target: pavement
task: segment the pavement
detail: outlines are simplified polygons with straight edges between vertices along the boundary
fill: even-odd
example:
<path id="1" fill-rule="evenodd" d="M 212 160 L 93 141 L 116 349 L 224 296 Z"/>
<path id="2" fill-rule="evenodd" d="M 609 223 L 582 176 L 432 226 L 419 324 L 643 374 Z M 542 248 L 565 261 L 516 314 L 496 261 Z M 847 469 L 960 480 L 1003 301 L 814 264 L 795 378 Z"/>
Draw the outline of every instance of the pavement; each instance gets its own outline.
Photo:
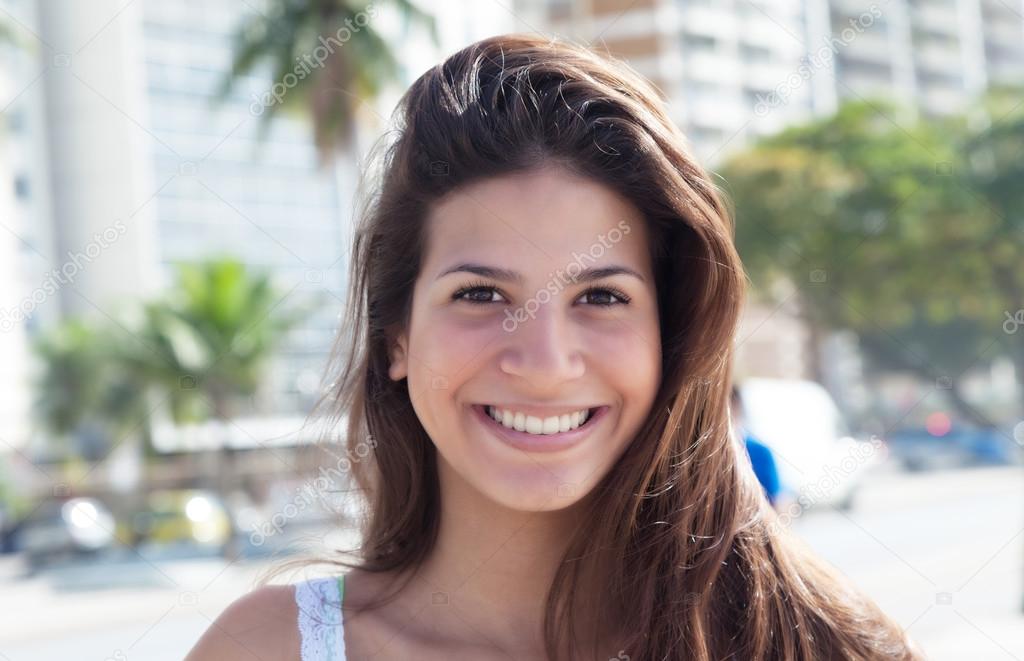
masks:
<path id="1" fill-rule="evenodd" d="M 1024 468 L 1017 466 L 914 474 L 892 473 L 874 475 L 862 488 L 852 512 L 811 511 L 795 521 L 792 530 L 866 592 L 918 642 L 930 660 L 1024 660 Z"/>

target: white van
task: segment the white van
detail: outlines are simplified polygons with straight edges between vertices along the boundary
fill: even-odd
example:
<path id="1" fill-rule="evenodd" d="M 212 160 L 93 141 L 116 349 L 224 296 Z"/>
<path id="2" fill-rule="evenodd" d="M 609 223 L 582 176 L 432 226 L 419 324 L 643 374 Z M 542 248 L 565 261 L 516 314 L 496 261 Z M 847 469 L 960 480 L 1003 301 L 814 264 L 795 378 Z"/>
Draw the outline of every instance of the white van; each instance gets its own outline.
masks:
<path id="1" fill-rule="evenodd" d="M 855 493 L 866 469 L 883 459 L 886 451 L 884 443 L 878 440 L 860 441 L 851 436 L 841 414 L 829 393 L 819 384 L 811 381 L 761 378 L 751 378 L 737 384 L 744 410 L 744 423 L 750 433 L 773 451 L 784 497 L 795 499 L 805 508 L 828 506 L 848 509 L 852 506 Z"/>

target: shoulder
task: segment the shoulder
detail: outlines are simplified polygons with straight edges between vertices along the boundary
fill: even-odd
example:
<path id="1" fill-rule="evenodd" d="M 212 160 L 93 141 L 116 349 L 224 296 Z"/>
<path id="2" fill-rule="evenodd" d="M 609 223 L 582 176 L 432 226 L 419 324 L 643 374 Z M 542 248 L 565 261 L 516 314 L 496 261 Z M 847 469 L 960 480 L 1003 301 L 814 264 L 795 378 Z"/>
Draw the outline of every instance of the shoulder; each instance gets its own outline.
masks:
<path id="1" fill-rule="evenodd" d="M 185 661 L 250 661 L 254 659 L 296 661 L 300 660 L 300 643 L 297 625 L 297 608 L 295 600 L 295 586 L 291 585 L 262 586 L 232 602 L 209 627 L 187 656 Z"/>

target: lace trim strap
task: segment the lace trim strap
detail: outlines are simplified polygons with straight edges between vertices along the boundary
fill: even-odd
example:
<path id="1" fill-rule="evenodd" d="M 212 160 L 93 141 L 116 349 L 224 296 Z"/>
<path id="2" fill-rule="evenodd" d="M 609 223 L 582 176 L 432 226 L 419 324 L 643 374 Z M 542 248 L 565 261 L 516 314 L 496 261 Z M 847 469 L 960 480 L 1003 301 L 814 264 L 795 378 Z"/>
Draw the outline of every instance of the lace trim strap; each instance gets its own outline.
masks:
<path id="1" fill-rule="evenodd" d="M 301 642 L 301 661 L 345 661 L 345 650 L 342 605 L 344 591 L 343 576 L 311 579 L 295 585 L 295 597 L 298 613 L 298 625 Z"/>

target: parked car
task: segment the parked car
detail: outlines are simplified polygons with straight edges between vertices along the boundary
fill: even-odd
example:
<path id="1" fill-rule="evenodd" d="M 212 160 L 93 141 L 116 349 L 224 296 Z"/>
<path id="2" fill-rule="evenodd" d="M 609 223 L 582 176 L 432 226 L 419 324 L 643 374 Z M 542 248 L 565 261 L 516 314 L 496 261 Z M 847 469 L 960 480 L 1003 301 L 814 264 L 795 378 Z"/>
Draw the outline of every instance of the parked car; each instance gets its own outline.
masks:
<path id="1" fill-rule="evenodd" d="M 885 456 L 884 442 L 873 443 L 854 438 L 833 399 L 821 385 L 811 381 L 761 378 L 751 378 L 738 385 L 742 401 L 748 430 L 772 450 L 784 493 L 798 500 L 803 507 L 830 506 L 846 509 L 852 507 L 856 492 L 868 467 L 877 463 Z"/>
<path id="2" fill-rule="evenodd" d="M 153 491 L 145 498 L 145 509 L 135 514 L 132 521 L 134 539 L 137 544 L 219 549 L 230 541 L 232 534 L 232 522 L 226 506 L 217 494 L 211 491 L 198 489 Z"/>
<path id="3" fill-rule="evenodd" d="M 115 539 L 116 522 L 109 509 L 100 501 L 94 498 L 77 497 L 68 499 L 55 499 L 44 502 L 22 521 L 18 523 L 13 533 L 15 549 L 23 552 L 30 571 L 36 570 L 59 559 L 67 559 L 96 553 L 111 546 Z"/>
<path id="4" fill-rule="evenodd" d="M 962 422 L 958 422 L 938 430 L 925 427 L 906 427 L 889 434 L 886 440 L 892 457 L 908 471 L 918 471 L 986 465 L 1008 465 L 1020 462 L 1020 448 L 1010 440 L 1009 434 L 1005 434 L 994 428 L 979 427 Z"/>

